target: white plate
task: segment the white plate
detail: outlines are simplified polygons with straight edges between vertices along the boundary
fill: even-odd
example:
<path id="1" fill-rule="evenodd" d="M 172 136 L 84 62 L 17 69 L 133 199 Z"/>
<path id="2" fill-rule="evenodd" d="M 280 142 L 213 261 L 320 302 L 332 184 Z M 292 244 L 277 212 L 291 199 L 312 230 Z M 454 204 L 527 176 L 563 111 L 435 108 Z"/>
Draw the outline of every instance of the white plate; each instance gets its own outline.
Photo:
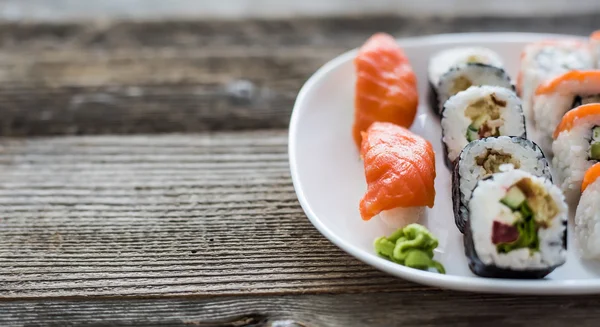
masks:
<path id="1" fill-rule="evenodd" d="M 326 64 L 309 79 L 299 93 L 292 115 L 289 134 L 289 154 L 292 178 L 300 203 L 313 225 L 326 237 L 339 247 L 360 260 L 387 273 L 418 283 L 450 289 L 483 292 L 533 294 L 571 294 L 600 293 L 600 265 L 579 259 L 571 232 L 569 238 L 567 263 L 553 272 L 545 280 L 514 280 L 481 278 L 476 276 L 469 270 L 463 248 L 462 235 L 455 226 L 452 211 L 451 188 L 451 174 L 444 164 L 439 119 L 426 104 L 428 58 L 435 52 L 453 46 L 484 46 L 496 51 L 502 56 L 509 74 L 516 79 L 519 56 L 523 46 L 530 42 L 546 38 L 573 37 L 564 35 L 509 33 L 474 33 L 470 34 L 451 34 L 398 40 L 410 59 L 419 81 L 420 106 L 412 130 L 429 140 L 433 145 L 436 152 L 437 177 L 435 181 L 436 192 L 435 205 L 428 213 L 428 219 L 420 223 L 427 226 L 440 241 L 435 257 L 444 264 L 447 271 L 445 275 L 408 268 L 388 261 L 377 256 L 373 249 L 373 241 L 376 237 L 387 235 L 393 231 L 376 218 L 366 222 L 359 217 L 358 204 L 366 189 L 363 167 L 351 135 L 355 76 L 352 60 L 356 53 L 356 49 L 345 53 Z"/>

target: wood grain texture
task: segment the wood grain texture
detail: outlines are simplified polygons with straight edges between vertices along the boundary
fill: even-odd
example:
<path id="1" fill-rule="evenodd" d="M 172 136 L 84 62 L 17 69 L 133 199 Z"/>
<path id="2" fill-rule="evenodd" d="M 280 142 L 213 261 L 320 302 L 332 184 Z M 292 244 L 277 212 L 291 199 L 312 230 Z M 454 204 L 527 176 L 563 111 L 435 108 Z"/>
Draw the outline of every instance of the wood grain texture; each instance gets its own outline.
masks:
<path id="1" fill-rule="evenodd" d="M 264 294 L 375 292 L 425 288 L 383 274 L 351 258 L 322 237 L 308 221 L 298 204 L 288 171 L 286 131 L 152 136 L 98 136 L 0 140 L 0 298 L 187 295 Z"/>
<path id="2" fill-rule="evenodd" d="M 587 35 L 600 24 L 600 15 L 592 14 L 561 18 L 506 18 L 420 19 L 384 17 L 279 20 L 265 21 L 188 21 L 37 24 L 0 24 L 0 31 L 0 136 L 79 134 L 190 132 L 270 128 L 283 128 L 287 126 L 295 97 L 302 84 L 317 68 L 338 54 L 362 44 L 366 38 L 376 31 L 386 31 L 398 37 L 457 32 L 490 31 L 555 32 Z"/>
<path id="3" fill-rule="evenodd" d="M 523 326 L 533 327 L 596 326 L 600 315 L 600 300 L 595 296 L 573 297 L 542 297 L 522 296 L 518 297 L 472 294 L 431 290 L 425 293 L 417 290 L 397 293 L 318 295 L 255 296 L 220 297 L 200 299 L 187 298 L 120 300 L 97 300 L 83 301 L 59 300 L 0 302 L 0 321 L 5 327 L 16 326 L 166 326 L 241 327 L 360 327 L 419 326 L 423 327 L 500 326 L 504 327 Z"/>

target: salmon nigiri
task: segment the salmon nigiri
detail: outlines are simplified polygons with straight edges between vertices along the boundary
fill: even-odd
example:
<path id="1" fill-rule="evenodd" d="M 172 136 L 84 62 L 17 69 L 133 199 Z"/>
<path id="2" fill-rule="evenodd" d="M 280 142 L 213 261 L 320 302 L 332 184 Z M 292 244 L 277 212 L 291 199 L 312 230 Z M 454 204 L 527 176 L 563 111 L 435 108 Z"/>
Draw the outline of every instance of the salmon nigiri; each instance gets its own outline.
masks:
<path id="1" fill-rule="evenodd" d="M 376 33 L 368 39 L 366 43 L 360 48 L 354 62 L 357 78 L 355 89 L 355 117 L 353 129 L 353 136 L 357 146 L 361 147 L 361 134 L 375 121 L 389 122 L 409 128 L 414 120 L 418 105 L 418 96 L 416 76 L 403 50 L 390 35 L 383 33 Z"/>
<path id="2" fill-rule="evenodd" d="M 557 183 L 562 189 L 565 195 L 569 201 L 574 201 L 579 194 L 584 178 L 584 174 L 592 165 L 600 160 L 600 103 L 582 105 L 566 113 L 557 128 L 553 136 L 554 140 L 552 147 L 554 153 L 554 157 L 552 163 L 557 179 Z"/>
<path id="3" fill-rule="evenodd" d="M 363 220 L 369 220 L 378 214 L 389 225 L 398 228 L 417 221 L 425 213 L 425 206 L 433 207 L 435 195 L 434 180 L 436 175 L 435 166 L 435 155 L 431 143 L 403 127 L 385 122 L 374 122 L 362 136 L 361 153 L 363 158 L 367 187 L 367 191 L 360 203 L 360 212 Z"/>

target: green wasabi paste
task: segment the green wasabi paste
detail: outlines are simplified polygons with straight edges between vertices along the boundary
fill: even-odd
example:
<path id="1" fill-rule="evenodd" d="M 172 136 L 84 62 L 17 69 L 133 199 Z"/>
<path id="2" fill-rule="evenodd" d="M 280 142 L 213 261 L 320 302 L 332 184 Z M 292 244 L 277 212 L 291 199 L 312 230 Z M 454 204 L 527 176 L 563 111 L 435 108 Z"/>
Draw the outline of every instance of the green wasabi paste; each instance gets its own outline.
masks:
<path id="1" fill-rule="evenodd" d="M 433 251 L 438 245 L 438 241 L 424 226 L 417 224 L 411 224 L 399 229 L 388 237 L 384 236 L 376 239 L 374 243 L 376 253 L 381 256 L 396 263 L 409 267 L 424 270 L 428 270 L 433 267 L 440 273 L 445 274 L 445 270 L 442 264 L 433 259 Z"/>

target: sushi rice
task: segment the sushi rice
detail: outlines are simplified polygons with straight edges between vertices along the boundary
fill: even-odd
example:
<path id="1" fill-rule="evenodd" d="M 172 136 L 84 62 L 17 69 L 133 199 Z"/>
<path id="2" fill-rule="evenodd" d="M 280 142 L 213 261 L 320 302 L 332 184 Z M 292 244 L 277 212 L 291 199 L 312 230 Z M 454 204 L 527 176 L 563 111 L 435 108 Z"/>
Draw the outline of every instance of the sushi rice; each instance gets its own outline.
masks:
<path id="1" fill-rule="evenodd" d="M 442 76 L 454 67 L 470 63 L 478 63 L 493 66 L 500 68 L 504 68 L 504 63 L 498 54 L 490 49 L 483 47 L 455 47 L 440 51 L 431 57 L 428 68 L 429 81 L 432 85 L 437 86 L 441 76 Z"/>
<path id="2" fill-rule="evenodd" d="M 527 120 L 532 117 L 533 97 L 537 88 L 542 82 L 572 70 L 578 70 L 593 69 L 595 66 L 593 55 L 590 46 L 586 43 L 581 42 L 577 40 L 548 40 L 529 44 L 525 47 L 521 55 L 519 76 L 517 79 L 517 89 L 523 101 L 523 110 Z"/>
<path id="3" fill-rule="evenodd" d="M 516 167 L 539 177 L 545 177 L 551 181 L 552 177 L 548 161 L 539 147 L 533 142 L 525 138 L 517 137 L 499 136 L 501 137 L 491 137 L 471 142 L 463 149 L 453 172 L 453 200 L 455 219 L 458 229 L 463 233 L 468 217 L 468 201 L 478 181 L 498 171 L 498 164 L 508 160 Z M 486 160 L 481 163 L 481 159 Z"/>
<path id="4" fill-rule="evenodd" d="M 426 216 L 426 210 L 425 206 L 419 206 L 415 207 L 397 207 L 393 209 L 381 211 L 378 216 L 388 227 L 395 229 L 401 228 L 413 223 L 416 223 L 423 220 Z"/>
<path id="5" fill-rule="evenodd" d="M 590 36 L 590 43 L 594 56 L 596 68 L 600 68 L 600 30 L 595 30 Z"/>
<path id="6" fill-rule="evenodd" d="M 485 64 L 475 63 L 470 63 L 452 67 L 448 72 L 441 76 L 436 88 L 438 105 L 438 109 L 441 114 L 446 101 L 451 97 L 456 94 L 467 89 L 472 86 L 499 86 L 514 91 L 515 89 L 511 79 L 507 74 L 504 69 L 498 67 Z"/>
<path id="7" fill-rule="evenodd" d="M 583 258 L 588 259 L 600 259 L 600 179 L 596 179 L 596 181 L 589 185 L 582 194 L 576 211 L 575 220 L 575 227 L 574 231 L 578 241 L 580 251 Z"/>
<path id="8" fill-rule="evenodd" d="M 499 119 L 493 122 L 497 125 L 497 131 L 499 135 L 488 135 L 491 136 L 518 136 L 526 138 L 525 122 L 521 107 L 521 102 L 514 92 L 503 87 L 495 86 L 472 86 L 466 90 L 458 93 L 447 101 L 444 106 L 441 123 L 442 127 L 442 138 L 447 154 L 447 163 L 450 168 L 465 146 L 471 141 L 467 139 L 467 131 L 473 124 L 473 119 L 465 115 L 468 109 L 488 99 L 493 100 L 485 106 L 492 106 L 499 111 Z M 492 120 L 488 120 L 483 124 L 490 124 Z"/>
<path id="9" fill-rule="evenodd" d="M 596 126 L 600 126 L 600 115 L 595 115 L 576 120 L 576 124 L 569 130 L 565 130 L 561 132 L 552 144 L 552 148 L 554 155 L 552 163 L 555 174 L 557 178 L 556 183 L 563 191 L 569 202 L 576 201 L 585 172 L 592 166 L 595 161 L 589 159 L 590 141 L 592 138 L 592 129 Z"/>
<path id="10" fill-rule="evenodd" d="M 552 154 L 552 135 L 566 112 L 573 108 L 574 105 L 600 102 L 600 98 L 596 97 L 600 92 L 600 70 L 592 70 L 588 71 L 572 71 L 559 76 L 554 79 L 547 82 L 549 84 L 555 83 L 557 87 L 551 89 L 544 93 L 534 95 L 532 121 L 534 122 L 533 126 L 540 136 L 539 143 L 545 153 Z M 544 88 L 545 83 L 538 88 L 539 91 Z"/>
<path id="11" fill-rule="evenodd" d="M 469 205 L 470 214 L 465 235 L 465 250 L 470 262 L 470 266 L 474 273 L 486 277 L 531 278 L 539 278 L 549 273 L 556 267 L 566 263 L 566 226 L 568 209 L 561 191 L 546 178 L 538 177 L 519 169 L 510 169 L 503 172 L 497 173 L 485 180 L 480 181 L 473 192 Z M 493 240 L 495 223 L 509 225 L 516 223 L 515 216 L 511 208 L 502 202 L 511 188 L 524 179 L 528 179 L 532 184 L 544 190 L 550 197 L 556 206 L 556 214 L 548 219 L 546 228 L 539 226 L 535 232 L 539 241 L 539 250 L 532 250 L 527 247 L 517 248 L 501 254 Z M 536 216 L 536 211 L 532 209 Z"/>

